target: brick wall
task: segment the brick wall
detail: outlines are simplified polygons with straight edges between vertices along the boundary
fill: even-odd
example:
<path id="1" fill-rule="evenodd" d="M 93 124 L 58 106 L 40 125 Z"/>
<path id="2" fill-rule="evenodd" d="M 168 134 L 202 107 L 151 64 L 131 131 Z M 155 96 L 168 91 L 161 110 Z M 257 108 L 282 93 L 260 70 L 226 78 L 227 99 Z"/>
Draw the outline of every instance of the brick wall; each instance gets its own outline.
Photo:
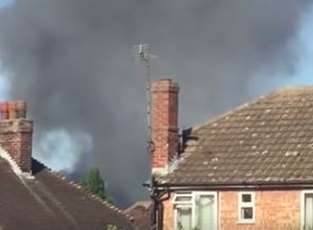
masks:
<path id="1" fill-rule="evenodd" d="M 256 220 L 254 224 L 238 224 L 238 192 L 228 191 L 218 192 L 219 206 L 219 230 L 299 230 L 300 222 L 300 197 L 301 191 L 259 191 L 255 192 L 256 206 Z M 170 198 L 170 200 L 164 202 L 164 230 L 174 230 L 174 209 Z"/>
<path id="2" fill-rule="evenodd" d="M 0 145 L 11 157 L 17 164 L 23 172 L 31 172 L 32 143 L 33 126 L 33 122 L 26 119 L 26 103 L 22 101 L 12 101 L 8 102 L 4 102 L 0 103 Z"/>
<path id="3" fill-rule="evenodd" d="M 172 198 L 169 199 L 164 202 L 163 201 L 164 209 L 164 214 L 163 221 L 164 219 L 163 225 L 164 223 L 163 227 L 164 229 L 162 230 L 174 230 L 174 208 L 172 202 Z"/>
<path id="4" fill-rule="evenodd" d="M 256 218 L 254 224 L 238 224 L 238 192 L 220 192 L 219 197 L 220 201 L 219 205 L 220 213 L 220 230 L 253 230 L 257 229 L 264 230 L 298 230 L 300 225 L 300 191 L 257 191 L 255 194 L 255 205 L 256 209 L 255 212 Z"/>
<path id="5" fill-rule="evenodd" d="M 179 142 L 178 133 L 178 91 L 179 91 L 177 83 L 176 83 L 169 79 L 165 79 L 163 80 L 157 81 L 152 84 L 152 102 L 151 121 L 152 135 L 153 147 L 152 168 L 152 172 L 155 173 L 166 172 L 170 162 L 176 156 L 178 148 L 178 140 Z"/>

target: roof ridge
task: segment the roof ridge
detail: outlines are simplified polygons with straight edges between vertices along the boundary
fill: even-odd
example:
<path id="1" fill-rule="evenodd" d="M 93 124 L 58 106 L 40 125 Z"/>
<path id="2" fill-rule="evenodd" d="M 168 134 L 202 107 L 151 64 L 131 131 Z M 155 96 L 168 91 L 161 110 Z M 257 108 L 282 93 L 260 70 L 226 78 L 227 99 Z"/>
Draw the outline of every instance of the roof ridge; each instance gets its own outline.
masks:
<path id="1" fill-rule="evenodd" d="M 287 94 L 288 97 L 288 94 L 295 94 L 299 93 L 298 94 L 311 92 L 313 89 L 313 85 L 298 85 L 296 86 L 286 86 L 282 88 L 277 91 L 277 95 Z"/>
<path id="2" fill-rule="evenodd" d="M 214 116 L 210 118 L 205 122 L 201 124 L 196 125 L 192 127 L 192 131 L 197 131 L 203 127 L 214 123 L 219 120 L 232 114 L 240 110 L 256 103 L 260 101 L 260 100 L 264 100 L 264 99 L 273 95 L 274 93 L 275 95 L 277 91 L 273 92 L 272 92 L 266 95 L 263 95 L 259 96 L 253 100 L 252 101 L 241 104 L 226 112 L 220 114 L 216 116 Z"/>
<path id="3" fill-rule="evenodd" d="M 313 85 L 287 85 L 285 86 L 284 86 L 276 90 L 276 91 L 280 92 L 278 91 L 283 91 L 293 89 L 304 89 L 302 88 L 309 89 L 313 89 Z"/>
<path id="4" fill-rule="evenodd" d="M 7 161 L 10 166 L 10 167 L 16 176 L 20 178 L 34 179 L 34 177 L 30 174 L 32 173 L 24 172 L 22 170 L 16 162 L 7 151 L 0 146 L 0 157 Z"/>
<path id="5" fill-rule="evenodd" d="M 133 221 L 133 217 L 132 216 L 125 213 L 124 212 L 123 210 L 114 205 L 94 194 L 93 194 L 86 189 L 85 189 L 83 185 L 78 182 L 74 182 L 76 181 L 70 179 L 64 175 L 64 174 L 59 171 L 55 171 L 47 166 L 45 164 L 38 160 L 34 158 L 31 158 L 36 161 L 40 164 L 46 169 L 47 169 L 50 174 L 55 176 L 60 179 L 64 181 L 68 184 L 73 186 L 75 188 L 86 193 L 88 196 L 90 198 L 98 201 L 103 205 L 119 214 L 121 214 L 127 218 L 128 220 L 132 222 Z"/>
<path id="6" fill-rule="evenodd" d="M 141 206 L 139 207 L 144 207 L 145 209 L 149 209 L 153 203 L 151 202 L 153 201 L 147 200 L 142 200 L 138 201 L 134 203 L 129 207 L 127 208 L 122 212 L 127 213 L 129 212 L 135 208 Z"/>
<path id="7" fill-rule="evenodd" d="M 83 185 L 78 182 L 75 182 L 75 181 L 68 178 L 65 175 L 58 171 L 58 172 L 46 167 L 51 174 L 64 181 L 68 184 L 73 186 L 74 188 L 83 192 L 87 194 L 89 198 L 95 200 L 99 202 L 106 207 L 110 209 L 116 213 L 126 217 L 131 223 L 134 219 L 131 215 L 124 213 L 124 211 L 120 208 L 99 197 L 98 195 L 93 194 L 85 188 L 84 187 Z"/>
<path id="8" fill-rule="evenodd" d="M 308 89 L 312 89 L 313 91 L 313 85 L 289 85 L 281 88 L 278 88 L 269 92 L 269 93 L 261 95 L 250 101 L 239 105 L 228 111 L 212 117 L 207 120 L 207 121 L 200 124 L 196 124 L 196 125 L 191 127 L 192 131 L 196 131 L 200 129 L 205 126 L 215 122 L 242 109 L 249 106 L 259 102 L 260 101 L 272 96 L 277 95 L 278 95 L 287 91 L 295 90 Z"/>

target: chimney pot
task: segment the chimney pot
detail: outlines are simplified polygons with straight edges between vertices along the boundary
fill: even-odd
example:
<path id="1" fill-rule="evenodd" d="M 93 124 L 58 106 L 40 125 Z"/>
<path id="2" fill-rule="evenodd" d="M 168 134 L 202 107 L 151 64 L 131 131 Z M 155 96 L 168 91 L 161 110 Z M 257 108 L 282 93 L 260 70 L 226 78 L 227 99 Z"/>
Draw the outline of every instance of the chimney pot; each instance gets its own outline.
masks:
<path id="1" fill-rule="evenodd" d="M 15 101 L 9 101 L 8 104 L 9 115 L 9 119 L 16 119 L 17 115 L 16 117 L 17 114 L 16 113 L 16 106 Z"/>
<path id="2" fill-rule="evenodd" d="M 17 117 L 15 117 L 19 119 L 22 118 L 26 119 L 27 113 L 27 103 L 24 101 L 16 101 L 15 104 L 16 111 Z"/>
<path id="3" fill-rule="evenodd" d="M 9 114 L 8 103 L 6 102 L 0 102 L 0 110 L 1 120 L 5 120 L 9 118 Z"/>

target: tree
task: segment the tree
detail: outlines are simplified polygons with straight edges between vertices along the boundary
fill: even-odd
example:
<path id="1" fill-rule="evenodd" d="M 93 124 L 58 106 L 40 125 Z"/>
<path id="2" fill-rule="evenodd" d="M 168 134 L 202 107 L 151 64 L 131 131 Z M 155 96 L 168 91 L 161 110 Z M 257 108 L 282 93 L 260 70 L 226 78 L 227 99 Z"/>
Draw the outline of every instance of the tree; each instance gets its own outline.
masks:
<path id="1" fill-rule="evenodd" d="M 112 198 L 108 196 L 106 189 L 105 180 L 101 177 L 100 172 L 97 168 L 94 168 L 89 171 L 86 177 L 82 180 L 82 184 L 85 188 L 89 192 L 98 196 L 104 200 L 109 201 L 107 202 L 113 203 L 113 202 Z"/>

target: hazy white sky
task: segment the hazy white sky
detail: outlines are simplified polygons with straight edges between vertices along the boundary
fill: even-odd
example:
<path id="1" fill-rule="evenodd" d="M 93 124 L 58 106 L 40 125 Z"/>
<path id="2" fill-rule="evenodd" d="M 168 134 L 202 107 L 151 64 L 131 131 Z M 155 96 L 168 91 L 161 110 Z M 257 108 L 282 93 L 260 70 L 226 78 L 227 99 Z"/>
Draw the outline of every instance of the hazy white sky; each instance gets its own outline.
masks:
<path id="1" fill-rule="evenodd" d="M 301 55 L 299 55 L 300 59 L 296 70 L 295 76 L 290 83 L 293 84 L 313 84 L 313 64 L 312 66 L 313 60 L 313 14 L 313 6 L 309 14 L 306 16 L 302 27 L 299 33 L 299 39 L 302 45 L 303 49 L 299 50 L 300 53 L 301 51 Z"/>
<path id="2" fill-rule="evenodd" d="M 13 0 L 0 0 L 0 8 L 9 6 L 10 5 L 15 1 Z"/>
<path id="3" fill-rule="evenodd" d="M 0 100 L 4 100 L 9 98 L 10 90 L 11 90 L 11 86 L 9 80 L 9 75 L 3 68 L 0 62 Z"/>
<path id="4" fill-rule="evenodd" d="M 9 80 L 9 76 L 5 71 L 0 62 L 0 100 L 4 100 L 9 98 L 9 93 L 11 88 Z M 14 1 L 15 0 L 0 0 L 0 9 L 6 7 L 10 6 Z M 1 53 L 1 49 L 0 51 Z"/>
<path id="5" fill-rule="evenodd" d="M 259 94 L 264 94 L 264 91 L 273 90 L 278 88 L 291 86 L 296 85 L 313 85 L 313 41 L 313 6 L 304 17 L 303 19 L 296 38 L 298 46 L 296 52 L 298 54 L 298 58 L 297 63 L 293 72 L 290 76 L 276 76 L 270 79 L 268 77 L 267 79 L 273 82 L 267 82 L 263 87 L 254 83 L 259 82 L 257 78 L 264 78 L 264 76 L 258 76 L 252 79 L 250 83 L 251 85 L 250 89 L 252 95 Z"/>
<path id="6" fill-rule="evenodd" d="M 49 167 L 53 168 L 53 169 L 58 171 L 62 170 L 66 170 L 72 173 L 73 165 L 75 165 L 79 159 L 78 155 L 79 156 L 91 150 L 93 145 L 91 136 L 85 133 L 71 133 L 64 129 L 55 129 L 57 130 L 52 130 L 46 133 L 40 137 L 38 146 L 36 146 L 35 151 L 46 153 L 46 157 L 49 162 Z M 53 155 L 50 154 L 53 152 Z M 62 159 L 62 161 L 59 160 Z"/>

